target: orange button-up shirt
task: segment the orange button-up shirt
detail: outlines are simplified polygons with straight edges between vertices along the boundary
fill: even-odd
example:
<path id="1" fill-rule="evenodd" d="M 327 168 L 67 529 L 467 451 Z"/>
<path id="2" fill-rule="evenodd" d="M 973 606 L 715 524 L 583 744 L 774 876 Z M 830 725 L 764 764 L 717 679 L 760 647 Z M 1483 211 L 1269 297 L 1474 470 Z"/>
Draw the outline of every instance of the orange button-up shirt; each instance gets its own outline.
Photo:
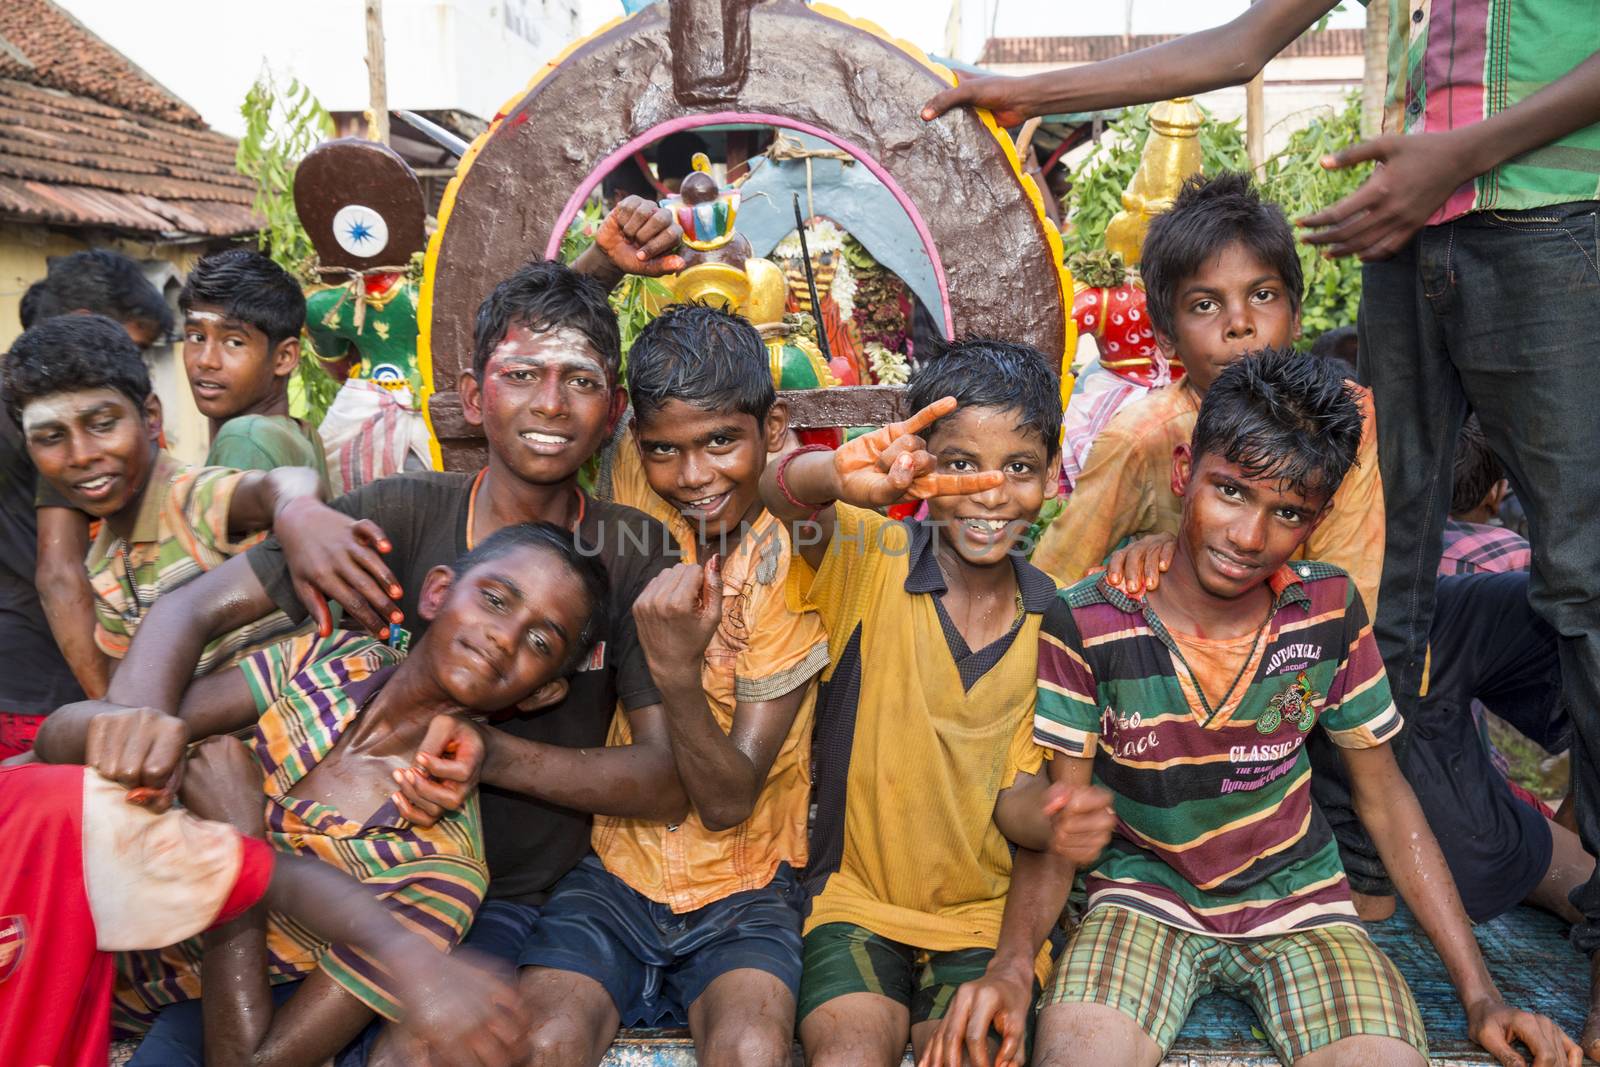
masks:
<path id="1" fill-rule="evenodd" d="M 722 563 L 723 615 L 702 664 L 702 682 L 708 704 L 721 730 L 731 731 L 737 704 L 771 701 L 805 685 L 807 691 L 749 818 L 724 832 L 709 830 L 693 810 L 679 825 L 603 816 L 595 818 L 592 843 L 605 868 L 643 895 L 682 914 L 737 893 L 767 886 L 782 862 L 800 869 L 807 863 L 807 818 L 810 799 L 810 753 L 815 700 L 814 678 L 828 663 L 827 632 L 815 610 L 792 610 L 785 593 L 793 547 L 785 525 L 765 511 Z M 695 560 L 695 545 L 686 523 L 648 487 L 631 435 L 618 443 L 611 477 L 613 498 L 665 521 L 690 562 Z M 615 718 L 608 743 L 626 744 L 630 736 L 624 716 Z"/>
<path id="2" fill-rule="evenodd" d="M 1064 510 L 1044 532 L 1032 561 L 1066 588 L 1102 562 L 1124 539 L 1159 532 L 1179 534 L 1183 500 L 1171 491 L 1173 449 L 1191 440 L 1199 409 L 1199 399 L 1187 385 L 1179 383 L 1155 390 L 1119 412 L 1096 439 Z M 1352 576 L 1371 619 L 1376 612 L 1385 540 L 1385 508 L 1376 448 L 1375 416 L 1370 390 L 1353 383 L 1364 419 L 1357 459 L 1333 497 L 1331 510 L 1293 558 L 1318 560 L 1338 566 Z"/>

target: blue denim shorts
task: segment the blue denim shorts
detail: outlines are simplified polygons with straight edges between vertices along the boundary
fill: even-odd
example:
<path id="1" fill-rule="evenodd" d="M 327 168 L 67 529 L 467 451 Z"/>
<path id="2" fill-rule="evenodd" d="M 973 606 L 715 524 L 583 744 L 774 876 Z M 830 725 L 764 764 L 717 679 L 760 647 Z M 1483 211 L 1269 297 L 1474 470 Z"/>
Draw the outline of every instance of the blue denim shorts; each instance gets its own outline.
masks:
<path id="1" fill-rule="evenodd" d="M 617 1008 L 622 1026 L 686 1026 L 688 1008 L 718 976 L 750 967 L 779 978 L 795 996 L 800 982 L 802 950 L 799 882 L 790 868 L 783 864 L 767 887 L 734 894 L 683 915 L 642 895 L 605 870 L 598 858 L 590 855 L 560 881 L 550 895 L 518 959 L 520 966 L 538 966 L 581 974 L 604 986 Z"/>

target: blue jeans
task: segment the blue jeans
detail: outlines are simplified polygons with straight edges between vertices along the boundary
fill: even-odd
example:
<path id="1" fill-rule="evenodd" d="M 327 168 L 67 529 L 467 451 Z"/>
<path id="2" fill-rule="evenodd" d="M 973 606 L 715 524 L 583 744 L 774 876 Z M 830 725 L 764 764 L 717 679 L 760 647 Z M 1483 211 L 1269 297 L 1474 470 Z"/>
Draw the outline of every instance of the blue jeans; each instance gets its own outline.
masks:
<path id="1" fill-rule="evenodd" d="M 129 1061 L 128 1067 L 205 1067 L 201 1001 L 197 999 L 175 1004 L 163 1009 Z M 334 1067 L 364 1067 L 384 1020 L 377 1018 L 333 1060 Z M 280 1007 L 299 989 L 300 981 L 272 986 L 271 992 L 274 1007 Z"/>
<path id="2" fill-rule="evenodd" d="M 1375 632 L 1401 712 L 1410 715 L 1418 704 L 1432 616 L 1443 525 L 1450 501 L 1456 436 L 1469 410 L 1474 412 L 1527 510 L 1534 555 L 1529 600 L 1558 635 L 1565 701 L 1573 716 L 1573 770 L 1580 834 L 1591 855 L 1600 849 L 1600 538 L 1594 525 L 1600 514 L 1600 411 L 1595 398 L 1600 345 L 1600 202 L 1577 202 L 1525 211 L 1474 213 L 1452 222 L 1424 228 L 1394 259 L 1365 266 L 1359 330 L 1361 375 L 1374 392 L 1380 464 L 1388 515 L 1384 565 Z M 1587 953 L 1600 948 L 1600 876 L 1573 893 L 1573 903 L 1587 918 L 1574 932 L 1574 944 Z"/>

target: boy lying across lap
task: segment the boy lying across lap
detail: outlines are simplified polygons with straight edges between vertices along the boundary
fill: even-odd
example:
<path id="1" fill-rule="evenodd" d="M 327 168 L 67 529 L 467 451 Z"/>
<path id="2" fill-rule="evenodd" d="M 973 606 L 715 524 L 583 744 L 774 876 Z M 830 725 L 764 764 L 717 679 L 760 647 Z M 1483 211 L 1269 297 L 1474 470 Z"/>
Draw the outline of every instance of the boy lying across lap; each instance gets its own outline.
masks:
<path id="1" fill-rule="evenodd" d="M 148 709 L 108 710 L 99 702 L 63 709 L 49 719 L 42 749 L 73 763 L 90 757 L 103 775 L 135 789 L 172 791 L 184 744 L 205 736 L 227 769 L 207 792 L 213 815 L 282 852 L 314 856 L 358 879 L 410 930 L 446 949 L 467 929 L 488 885 L 476 802 L 424 829 L 408 823 L 391 798 L 393 772 L 407 765 L 427 733 L 449 729 L 454 718 L 514 706 L 547 707 L 566 695 L 568 675 L 604 626 L 605 577 L 597 562 L 579 553 L 566 533 L 548 525 L 521 524 L 497 532 L 454 565 L 431 570 L 419 595 L 419 611 L 432 625 L 408 658 L 369 637 L 341 632 L 330 638 L 304 637 L 252 654 L 235 670 L 216 673 L 190 686 L 178 718 Z M 194 941 L 126 959 L 117 1020 L 128 1028 L 153 1024 L 133 1064 L 199 1063 L 203 1012 L 205 1058 L 213 1063 L 320 1064 L 362 1033 L 375 1013 L 395 1017 L 395 980 L 349 944 L 329 945 L 297 925 L 255 911 Z M 250 748 L 222 735 L 254 725 Z M 270 993 L 266 977 L 294 988 Z"/>
<path id="2" fill-rule="evenodd" d="M 702 1065 L 787 1065 L 792 1058 L 795 996 L 802 970 L 797 868 L 805 867 L 814 676 L 827 663 L 827 636 L 816 612 L 790 609 L 784 593 L 792 554 L 787 529 L 761 505 L 760 482 L 768 455 L 783 442 L 787 412 L 775 396 L 764 343 L 748 322 L 711 307 L 689 306 L 668 310 L 643 331 L 628 354 L 633 440 L 622 442 L 614 484 L 615 498 L 664 520 L 688 560 L 653 578 L 633 606 L 641 646 L 662 697 L 674 758 L 691 810 L 680 822 L 597 817 L 591 855 L 557 884 L 520 958 L 535 1020 L 533 1064 L 597 1064 L 621 1025 L 688 1025 Z M 625 744 L 628 724 L 618 718 L 611 741 Z"/>
<path id="3" fill-rule="evenodd" d="M 1177 553 L 1168 574 L 1142 601 L 1095 577 L 1060 592 L 1042 625 L 1035 738 L 1053 749 L 1070 782 L 1098 781 L 1114 794 L 1118 827 L 1109 848 L 1086 871 L 1089 910 L 1060 960 L 1039 1017 L 1036 1063 L 1156 1064 L 1173 1042 L 1199 994 L 1219 988 L 1249 1002 L 1279 1057 L 1295 1064 L 1424 1063 L 1427 1037 L 1405 981 L 1359 925 L 1329 828 L 1311 799 L 1307 735 L 1318 722 L 1344 756 L 1358 813 L 1458 990 L 1472 1036 L 1507 1065 L 1523 1062 L 1510 1045 L 1520 1039 L 1542 1064 L 1579 1064 L 1580 1051 L 1549 1019 L 1506 1007 L 1486 971 L 1443 857 L 1387 745 L 1401 727 L 1360 597 L 1346 573 L 1321 562 L 1288 562 L 1324 516 L 1361 438 L 1361 409 L 1333 365 L 1287 350 L 1270 350 L 1227 367 L 1206 395 L 1190 446 L 1175 454 L 1170 481 L 1184 502 Z M 1010 909 L 990 973 L 960 990 L 925 1065 L 952 1064 L 994 1017 L 1018 1017 L 1028 1009 L 1029 963 L 1066 899 L 1073 867 L 1060 862 L 1020 874 L 1014 891 L 1035 905 Z"/>
<path id="4" fill-rule="evenodd" d="M 1016 547 L 1057 483 L 1061 410 L 1057 380 L 1038 351 L 1009 343 L 969 340 L 917 371 L 908 398 L 918 414 L 829 452 L 797 449 L 769 467 L 761 488 L 765 507 L 791 524 L 799 554 L 790 571 L 791 594 L 817 608 L 828 628 L 830 656 L 819 697 L 815 745 L 817 812 L 806 882 L 813 893 L 804 929 L 804 967 L 797 1014 L 809 1064 L 898 1064 L 909 1036 L 920 1049 L 960 983 L 981 976 L 994 953 L 1013 873 L 1049 859 L 1038 851 L 1012 851 L 995 823 L 997 806 L 1029 808 L 1041 825 L 1034 847 L 1087 859 L 1098 853 L 1111 828 L 1108 797 L 1086 786 L 1041 800 L 1044 753 L 1033 741 L 1031 720 L 1040 622 L 1054 600 L 1054 582 L 1027 563 Z M 928 520 L 893 524 L 872 509 L 908 498 L 928 499 Z M 1007 1050 L 1021 1049 L 1021 1023 L 1003 1032 Z M 1028 966 L 1048 967 L 1048 956 L 1032 946 Z"/>
<path id="5" fill-rule="evenodd" d="M 263 906 L 323 940 L 350 946 L 394 977 L 394 995 L 405 1014 L 405 1024 L 436 1066 L 513 1067 L 520 1062 L 519 1034 L 525 1025 L 513 990 L 462 961 L 443 955 L 428 940 L 399 924 L 354 881 L 320 862 L 274 852 L 264 841 L 241 833 L 225 821 L 227 799 L 239 793 L 228 748 L 207 743 L 186 761 L 181 796 L 187 811 L 155 809 L 126 802 L 123 788 L 86 767 L 33 765 L 0 770 L 0 841 L 17 860 L 0 871 L 0 1063 L 47 1063 L 60 1067 L 104 1067 L 108 1060 L 115 951 L 154 948 L 229 925 Z M 212 1047 L 213 1062 L 240 1063 L 242 1050 L 230 1041 Z M 220 993 L 211 1001 L 218 1035 L 231 1032 L 222 1015 L 233 1007 Z M 90 750 L 86 755 L 91 765 L 121 755 Z"/>

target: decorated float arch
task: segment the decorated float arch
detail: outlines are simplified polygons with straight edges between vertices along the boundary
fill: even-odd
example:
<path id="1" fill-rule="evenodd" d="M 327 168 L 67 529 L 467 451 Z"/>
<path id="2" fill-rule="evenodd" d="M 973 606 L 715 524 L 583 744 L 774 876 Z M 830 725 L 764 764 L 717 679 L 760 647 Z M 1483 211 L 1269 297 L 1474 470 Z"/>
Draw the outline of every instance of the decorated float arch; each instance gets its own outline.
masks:
<path id="1" fill-rule="evenodd" d="M 470 469 L 484 460 L 481 433 L 463 420 L 455 383 L 469 363 L 475 311 L 495 284 L 532 256 L 554 257 L 570 221 L 607 171 L 643 146 L 676 131 L 729 123 L 759 123 L 821 137 L 857 159 L 882 181 L 911 219 L 933 262 L 947 337 L 982 335 L 1033 344 L 1057 364 L 1075 348 L 1071 281 L 1061 264 L 1059 233 L 1044 217 L 1037 187 L 1022 177 L 1011 141 L 985 112 L 957 111 L 929 124 L 920 120 L 919 106 L 953 77 L 917 51 L 832 8 L 791 0 L 664 0 L 577 43 L 541 71 L 464 155 L 444 198 L 429 249 L 421 298 L 419 356 L 439 462 L 446 469 Z"/>

